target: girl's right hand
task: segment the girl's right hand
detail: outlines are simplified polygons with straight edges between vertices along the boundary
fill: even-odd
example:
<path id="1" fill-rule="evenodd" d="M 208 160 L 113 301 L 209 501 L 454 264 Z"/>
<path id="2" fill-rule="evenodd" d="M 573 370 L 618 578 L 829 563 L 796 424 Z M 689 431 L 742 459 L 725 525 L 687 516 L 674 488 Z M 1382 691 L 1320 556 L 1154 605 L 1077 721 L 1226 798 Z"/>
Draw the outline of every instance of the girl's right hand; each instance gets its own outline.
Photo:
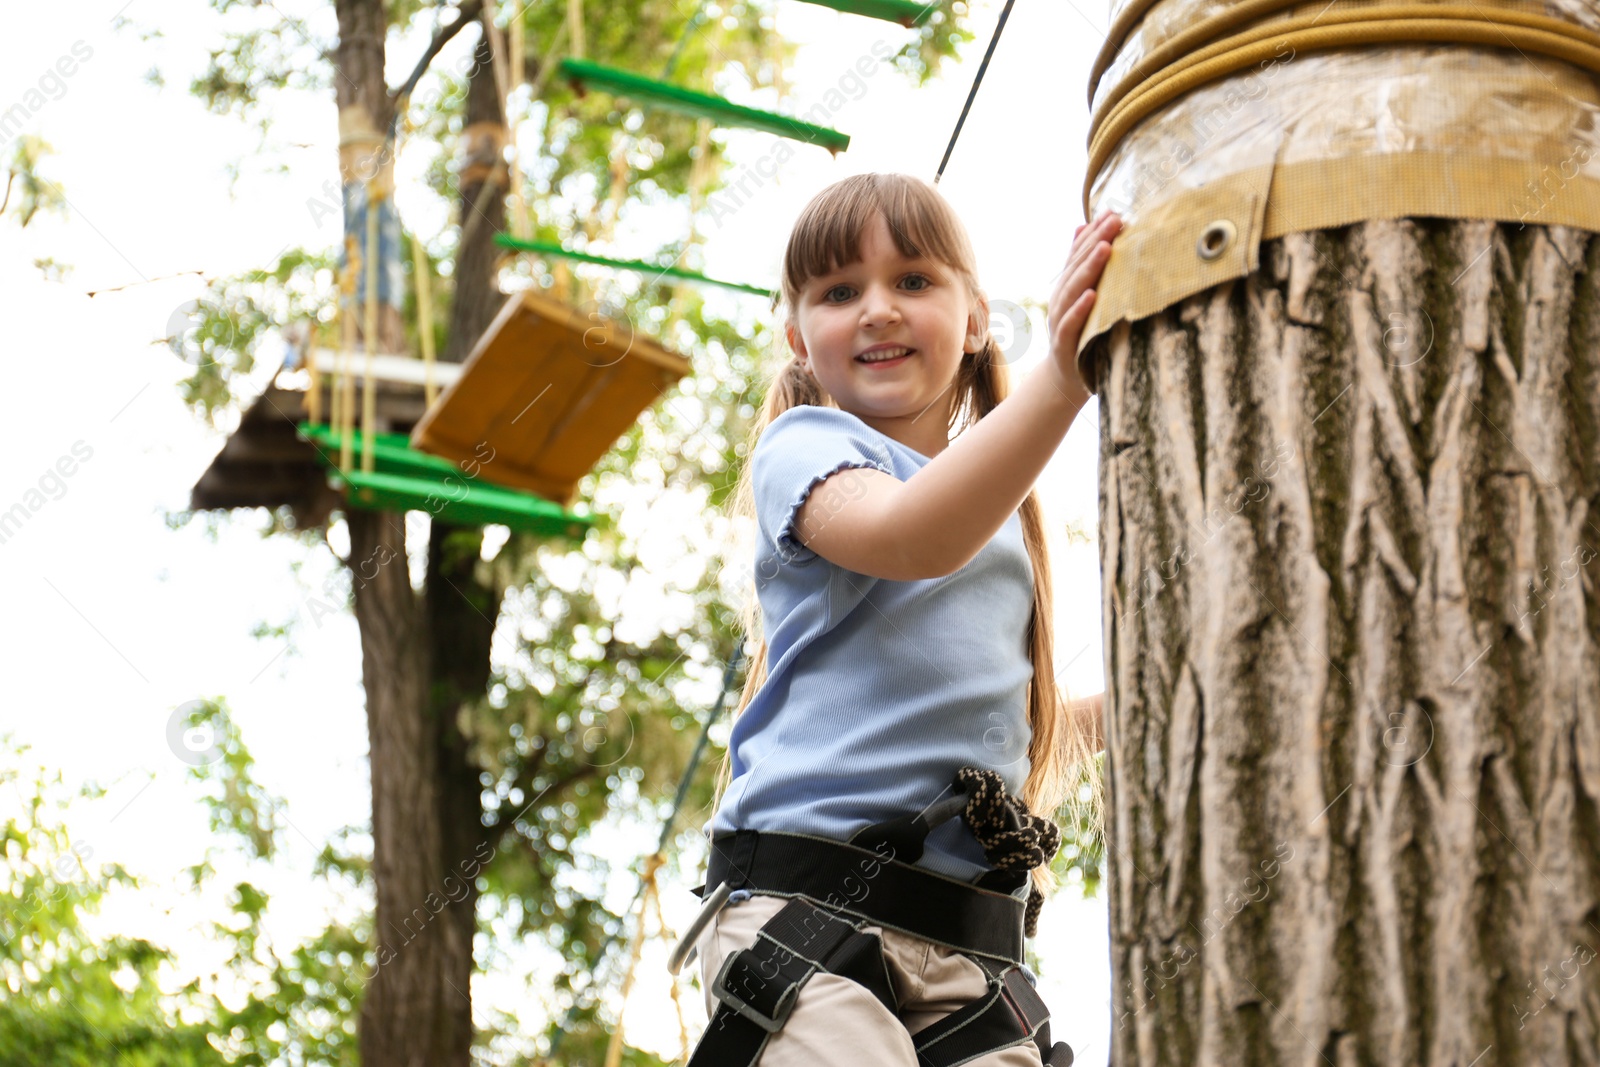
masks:
<path id="1" fill-rule="evenodd" d="M 1081 407 L 1091 395 L 1078 370 L 1077 347 L 1096 296 L 1093 286 L 1097 284 L 1111 252 L 1111 243 L 1121 228 L 1121 216 L 1109 209 L 1092 223 L 1079 225 L 1066 266 L 1056 280 L 1048 303 L 1047 322 L 1050 341 L 1050 363 L 1056 370 L 1056 384 L 1064 396 Z"/>

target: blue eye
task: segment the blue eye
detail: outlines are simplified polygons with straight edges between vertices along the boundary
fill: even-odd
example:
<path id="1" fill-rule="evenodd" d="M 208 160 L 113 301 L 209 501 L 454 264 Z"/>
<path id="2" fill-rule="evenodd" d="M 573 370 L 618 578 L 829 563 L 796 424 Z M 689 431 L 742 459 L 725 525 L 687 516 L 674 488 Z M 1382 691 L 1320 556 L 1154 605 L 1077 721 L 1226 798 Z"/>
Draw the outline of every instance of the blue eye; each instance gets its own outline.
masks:
<path id="1" fill-rule="evenodd" d="M 921 280 L 927 286 L 931 286 L 932 282 L 925 275 L 919 274 L 907 275 L 906 281 L 909 282 L 913 280 Z"/>
<path id="2" fill-rule="evenodd" d="M 850 291 L 850 286 L 840 284 L 834 287 L 824 293 L 824 301 L 828 302 L 832 302 L 831 297 L 842 290 L 847 292 Z"/>

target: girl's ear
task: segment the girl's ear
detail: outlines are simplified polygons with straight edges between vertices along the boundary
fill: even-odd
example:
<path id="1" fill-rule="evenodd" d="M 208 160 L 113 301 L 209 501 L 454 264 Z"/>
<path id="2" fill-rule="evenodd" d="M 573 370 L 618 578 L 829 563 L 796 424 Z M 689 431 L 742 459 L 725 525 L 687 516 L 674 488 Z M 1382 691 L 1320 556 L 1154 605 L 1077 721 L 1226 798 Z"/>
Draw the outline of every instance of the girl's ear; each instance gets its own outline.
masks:
<path id="1" fill-rule="evenodd" d="M 807 355 L 803 338 L 794 321 L 789 319 L 785 327 L 785 335 L 790 348 L 802 365 L 806 365 Z"/>
<path id="2" fill-rule="evenodd" d="M 973 353 L 981 351 L 989 330 L 989 305 L 986 295 L 980 291 L 977 302 L 969 312 L 966 336 L 964 342 L 964 352 Z"/>

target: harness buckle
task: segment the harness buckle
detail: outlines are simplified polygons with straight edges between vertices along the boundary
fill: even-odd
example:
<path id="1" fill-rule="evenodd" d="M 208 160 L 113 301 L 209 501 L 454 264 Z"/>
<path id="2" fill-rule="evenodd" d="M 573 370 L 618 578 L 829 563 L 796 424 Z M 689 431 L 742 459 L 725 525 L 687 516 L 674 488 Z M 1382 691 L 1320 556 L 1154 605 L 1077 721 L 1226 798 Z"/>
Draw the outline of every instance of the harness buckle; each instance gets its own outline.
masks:
<path id="1" fill-rule="evenodd" d="M 780 993 L 773 1007 L 773 1015 L 767 1015 L 762 1010 L 729 989 L 728 980 L 734 969 L 747 963 L 746 956 L 751 953 L 751 949 L 744 949 L 727 956 L 712 984 L 711 991 L 720 1002 L 769 1033 L 776 1033 L 782 1028 L 793 1009 L 798 997 L 800 983 L 790 983 Z M 768 983 L 770 979 L 757 974 L 757 982 Z"/>

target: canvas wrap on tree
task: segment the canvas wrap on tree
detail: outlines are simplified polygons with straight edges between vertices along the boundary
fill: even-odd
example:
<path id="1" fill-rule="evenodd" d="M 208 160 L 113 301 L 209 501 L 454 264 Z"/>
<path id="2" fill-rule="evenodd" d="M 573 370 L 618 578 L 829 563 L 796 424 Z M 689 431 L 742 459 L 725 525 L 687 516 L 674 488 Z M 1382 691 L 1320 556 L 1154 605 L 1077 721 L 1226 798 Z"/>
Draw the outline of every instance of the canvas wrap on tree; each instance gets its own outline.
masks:
<path id="1" fill-rule="evenodd" d="M 1200 291 L 1257 270 L 1259 243 L 1288 233 L 1337 227 L 1368 219 L 1424 216 L 1483 219 L 1600 230 L 1600 2 L 1593 0 L 1452 3 L 1286 2 L 1282 0 L 1122 0 L 1090 82 L 1094 116 L 1084 196 L 1088 218 L 1115 209 L 1124 220 L 1079 346 L 1080 365 L 1092 389 L 1098 340 L 1120 321 L 1137 321 Z"/>

